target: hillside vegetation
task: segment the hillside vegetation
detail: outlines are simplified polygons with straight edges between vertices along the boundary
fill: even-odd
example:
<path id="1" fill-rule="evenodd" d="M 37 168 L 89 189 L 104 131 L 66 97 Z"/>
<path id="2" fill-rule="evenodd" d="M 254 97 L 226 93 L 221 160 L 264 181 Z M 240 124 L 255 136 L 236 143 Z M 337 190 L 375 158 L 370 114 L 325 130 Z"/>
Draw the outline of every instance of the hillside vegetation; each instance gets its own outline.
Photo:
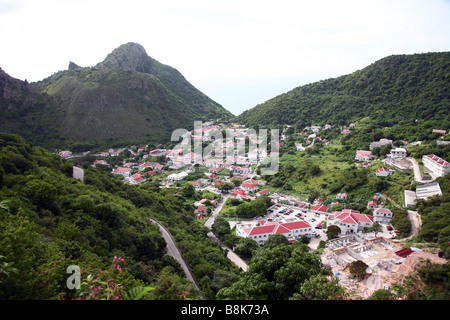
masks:
<path id="1" fill-rule="evenodd" d="M 223 251 L 206 236 L 207 230 L 195 217 L 191 199 L 187 200 L 175 189 L 161 190 L 151 182 L 141 187 L 127 185 L 118 179 L 94 169 L 85 170 L 85 184 L 72 178 L 72 165 L 58 156 L 50 154 L 42 148 L 33 146 L 18 135 L 0 133 L 0 256 L 0 299 L 67 299 L 130 298 L 130 291 L 142 288 L 153 288 L 145 297 L 149 299 L 200 299 L 201 295 L 186 278 L 178 262 L 166 253 L 166 244 L 157 226 L 150 223 L 148 217 L 156 218 L 169 229 L 207 297 L 212 298 L 223 285 L 221 279 L 239 273 Z M 80 266 L 84 290 L 69 290 L 66 285 L 67 268 L 72 265 Z M 89 283 L 88 275 L 93 277 Z M 98 285 L 104 289 L 97 290 Z"/>
<path id="2" fill-rule="evenodd" d="M 286 93 L 273 98 L 242 113 L 236 120 L 249 126 L 273 126 L 287 124 L 300 126 L 332 124 L 333 125 L 345 125 L 362 118 L 368 117 L 375 122 L 381 122 L 388 127 L 400 122 L 418 119 L 449 119 L 450 99 L 449 85 L 450 79 L 450 52 L 435 53 L 404 55 L 395 55 L 384 58 L 362 69 L 350 74 L 331 79 L 324 80 L 296 88 Z"/>

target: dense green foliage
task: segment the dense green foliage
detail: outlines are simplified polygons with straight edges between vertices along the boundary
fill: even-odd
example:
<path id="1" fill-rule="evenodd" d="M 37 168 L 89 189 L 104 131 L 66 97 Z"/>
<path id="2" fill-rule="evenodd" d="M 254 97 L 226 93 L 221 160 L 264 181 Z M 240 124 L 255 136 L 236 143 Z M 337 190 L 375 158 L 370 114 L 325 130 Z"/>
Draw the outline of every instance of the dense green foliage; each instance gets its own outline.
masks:
<path id="1" fill-rule="evenodd" d="M 118 296 L 125 298 L 132 288 L 150 286 L 154 289 L 148 297 L 155 299 L 171 299 L 200 298 L 199 294 L 187 280 L 179 264 L 165 252 L 166 244 L 158 228 L 149 221 L 149 215 L 164 223 L 171 232 L 207 296 L 212 299 L 219 288 L 211 289 L 213 282 L 221 282 L 220 275 L 214 275 L 218 269 L 234 274 L 239 273 L 221 249 L 206 236 L 207 229 L 195 220 L 192 206 L 175 190 L 157 193 L 151 185 L 139 187 L 127 185 L 106 173 L 91 169 L 85 171 L 85 184 L 72 178 L 72 165 L 58 156 L 50 154 L 43 149 L 32 145 L 16 135 L 0 134 L 0 254 L 2 260 L 14 268 L 16 272 L 10 272 L 7 278 L 2 277 L 0 296 L 5 299 L 62 299 L 79 298 L 77 294 L 66 287 L 68 265 L 78 265 L 82 270 L 83 282 L 89 274 L 94 276 L 98 273 L 97 283 L 105 281 L 100 270 L 114 279 L 114 283 L 124 285 L 123 292 L 116 288 Z M 113 263 L 115 256 L 122 257 L 120 268 L 118 262 Z"/>
<path id="2" fill-rule="evenodd" d="M 438 244 L 443 252 L 445 257 L 450 257 L 450 175 L 447 175 L 438 179 L 443 195 L 441 196 L 437 196 L 427 201 L 421 200 L 418 201 L 417 208 L 421 216 L 423 225 L 422 226 L 419 233 L 419 238 L 425 241 Z"/>
<path id="3" fill-rule="evenodd" d="M 407 55 L 395 55 L 384 58 L 363 69 L 350 74 L 331 79 L 324 80 L 296 88 L 242 113 L 235 121 L 251 126 L 264 126 L 271 127 L 285 124 L 298 125 L 302 127 L 313 124 L 318 125 L 330 124 L 339 125 L 348 124 L 358 119 L 368 117 L 387 126 L 391 126 L 401 121 L 409 120 L 434 118 L 448 121 L 449 117 L 450 98 L 448 88 L 450 73 L 450 52 Z"/>
<path id="4" fill-rule="evenodd" d="M 293 246 L 284 244 L 274 244 L 271 248 L 260 248 L 255 251 L 249 265 L 249 270 L 230 286 L 219 291 L 218 296 L 221 299 L 243 300 L 247 299 L 252 300 L 285 300 L 290 298 L 295 299 L 319 299 L 326 298 L 335 299 L 334 293 L 339 292 L 339 288 L 336 283 L 326 280 L 320 283 L 314 282 L 324 290 L 308 290 L 311 285 L 310 281 L 313 277 L 328 276 L 332 275 L 330 269 L 324 268 L 317 254 L 308 252 L 308 247 L 300 245 Z M 329 290 L 330 283 L 334 290 Z"/>

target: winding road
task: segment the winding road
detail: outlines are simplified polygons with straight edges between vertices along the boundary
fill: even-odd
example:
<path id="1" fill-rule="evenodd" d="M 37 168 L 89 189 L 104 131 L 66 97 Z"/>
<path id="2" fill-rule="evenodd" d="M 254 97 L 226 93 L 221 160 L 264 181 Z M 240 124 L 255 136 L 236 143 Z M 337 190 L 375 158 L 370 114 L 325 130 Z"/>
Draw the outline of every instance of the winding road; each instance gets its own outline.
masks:
<path id="1" fill-rule="evenodd" d="M 75 179 L 79 179 L 83 184 L 84 182 L 84 171 L 83 169 L 79 167 L 73 166 L 73 178 Z"/>

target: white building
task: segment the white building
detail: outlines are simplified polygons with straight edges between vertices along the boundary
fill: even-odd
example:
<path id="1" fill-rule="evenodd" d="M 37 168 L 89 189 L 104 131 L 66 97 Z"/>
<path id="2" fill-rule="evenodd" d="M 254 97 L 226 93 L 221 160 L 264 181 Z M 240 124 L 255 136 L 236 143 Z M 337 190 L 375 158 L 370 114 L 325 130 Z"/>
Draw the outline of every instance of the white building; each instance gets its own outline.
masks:
<path id="1" fill-rule="evenodd" d="M 376 170 L 376 176 L 381 177 L 386 177 L 392 174 L 393 172 L 392 170 L 384 169 L 386 168 L 382 167 Z"/>
<path id="2" fill-rule="evenodd" d="M 374 155 L 372 155 L 371 151 L 361 150 L 357 150 L 356 153 L 355 160 L 360 161 L 368 161 L 376 159 Z"/>
<path id="3" fill-rule="evenodd" d="M 345 209 L 340 212 L 332 212 L 328 217 L 327 226 L 334 225 L 338 226 L 341 230 L 341 234 L 356 233 L 372 226 L 374 221 L 374 217 L 369 215 L 361 214 L 359 211 L 347 209 Z"/>
<path id="4" fill-rule="evenodd" d="M 170 174 L 172 175 L 167 176 L 167 180 L 170 181 L 180 181 L 184 179 L 188 174 L 188 172 L 187 171 L 183 171 L 179 173 Z"/>
<path id="5" fill-rule="evenodd" d="M 394 148 L 396 149 L 392 149 L 390 154 L 387 156 L 394 159 L 397 158 L 405 158 L 407 157 L 407 153 L 406 149 L 402 148 Z"/>
<path id="6" fill-rule="evenodd" d="M 383 223 L 389 223 L 392 218 L 393 214 L 392 213 L 389 209 L 385 208 L 375 208 L 373 214 L 374 222 Z"/>
<path id="7" fill-rule="evenodd" d="M 299 239 L 303 235 L 309 236 L 313 233 L 313 228 L 305 221 L 298 220 L 298 221 L 282 223 L 272 222 L 274 223 L 269 223 L 259 226 L 253 226 L 249 224 L 236 224 L 236 235 L 242 237 L 246 237 L 254 239 L 259 245 L 263 245 L 270 236 L 274 234 L 282 234 L 291 242 Z"/>
<path id="8" fill-rule="evenodd" d="M 443 176 L 449 173 L 450 173 L 450 163 L 439 157 L 433 154 L 429 154 L 431 155 L 424 155 L 422 158 L 423 165 L 430 170 L 435 174 L 439 176 Z"/>

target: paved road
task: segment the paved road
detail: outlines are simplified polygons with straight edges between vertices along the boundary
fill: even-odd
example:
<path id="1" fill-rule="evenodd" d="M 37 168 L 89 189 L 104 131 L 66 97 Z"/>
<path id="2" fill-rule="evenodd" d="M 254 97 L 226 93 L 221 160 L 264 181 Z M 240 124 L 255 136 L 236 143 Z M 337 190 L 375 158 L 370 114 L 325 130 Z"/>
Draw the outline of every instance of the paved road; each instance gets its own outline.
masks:
<path id="1" fill-rule="evenodd" d="M 187 279 L 194 283 L 201 293 L 201 291 L 192 273 L 182 255 L 174 240 L 168 230 L 158 221 L 154 219 L 149 217 L 150 221 L 158 226 L 160 230 L 167 245 L 167 254 L 171 255 L 174 258 L 179 262 L 183 269 L 186 275 Z"/>
<path id="2" fill-rule="evenodd" d="M 418 162 L 414 158 L 410 157 L 405 158 L 410 161 L 413 166 L 415 181 L 421 183 L 429 183 L 436 179 L 437 178 L 433 173 L 429 173 L 432 178 L 432 180 L 424 180 L 422 177 L 420 169 Z"/>
<path id="3" fill-rule="evenodd" d="M 227 246 L 221 241 L 210 231 L 207 235 L 212 240 L 218 242 L 222 249 L 226 249 L 228 251 L 227 258 L 229 259 L 244 271 L 248 271 L 248 265 L 236 254 L 235 254 L 233 250 Z M 221 199 L 218 204 L 216 208 L 212 211 L 210 216 L 205 223 L 205 226 L 210 230 L 217 216 L 220 212 L 224 204 L 228 198 L 230 194 L 223 194 Z"/>
<path id="4" fill-rule="evenodd" d="M 82 183 L 84 183 L 84 171 L 83 169 L 79 167 L 73 166 L 73 178 L 81 180 Z"/>

